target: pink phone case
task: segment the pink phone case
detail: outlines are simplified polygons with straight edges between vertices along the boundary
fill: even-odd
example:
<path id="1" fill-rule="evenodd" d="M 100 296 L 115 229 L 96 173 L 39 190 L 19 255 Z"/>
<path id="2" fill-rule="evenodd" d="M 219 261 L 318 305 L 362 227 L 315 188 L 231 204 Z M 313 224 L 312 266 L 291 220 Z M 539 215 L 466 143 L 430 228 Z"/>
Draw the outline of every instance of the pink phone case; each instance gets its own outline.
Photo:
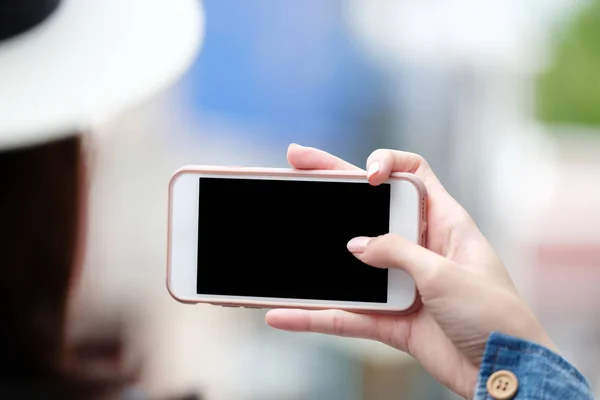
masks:
<path id="1" fill-rule="evenodd" d="M 264 301 L 260 302 L 240 300 L 231 301 L 225 300 L 203 300 L 188 298 L 182 298 L 173 293 L 169 283 L 169 277 L 171 273 L 170 256 L 171 249 L 172 199 L 173 183 L 179 175 L 189 173 L 200 174 L 250 176 L 277 177 L 295 177 L 341 179 L 366 179 L 366 171 L 326 170 L 303 170 L 271 168 L 187 166 L 175 172 L 170 181 L 169 188 L 168 242 L 167 257 L 167 288 L 171 296 L 179 302 L 186 304 L 194 304 L 203 303 L 226 307 L 261 308 L 273 309 L 278 308 L 310 309 L 315 310 L 330 309 L 334 307 L 302 303 L 296 303 L 292 305 L 273 301 Z M 388 180 L 403 180 L 411 183 L 418 190 L 420 207 L 419 230 L 420 234 L 419 245 L 426 247 L 427 229 L 427 191 L 425 185 L 416 175 L 408 173 L 393 173 Z M 415 301 L 408 309 L 401 311 L 392 311 L 379 309 L 375 307 L 366 307 L 361 309 L 342 307 L 335 308 L 358 313 L 399 314 L 406 314 L 416 311 L 422 304 L 418 290 L 415 294 Z"/>

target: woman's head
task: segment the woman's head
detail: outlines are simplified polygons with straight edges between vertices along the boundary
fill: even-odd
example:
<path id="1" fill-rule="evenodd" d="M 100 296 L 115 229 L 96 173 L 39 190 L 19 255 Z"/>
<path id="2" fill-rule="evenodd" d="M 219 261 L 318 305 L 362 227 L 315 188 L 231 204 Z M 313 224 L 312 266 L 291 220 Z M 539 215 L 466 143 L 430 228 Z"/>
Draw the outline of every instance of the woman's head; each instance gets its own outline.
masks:
<path id="1" fill-rule="evenodd" d="M 108 391 L 119 387 L 123 381 L 115 375 L 101 382 L 83 374 L 83 370 L 71 373 L 78 368 L 75 361 L 82 361 L 80 353 L 90 353 L 89 348 L 65 345 L 69 297 L 80 270 L 84 246 L 86 198 L 84 156 L 81 136 L 74 135 L 67 138 L 32 147 L 0 152 L 0 185 L 2 192 L 0 199 L 0 258 L 3 268 L 0 274 L 0 319 L 2 326 L 0 333 L 0 394 L 10 386 L 19 385 L 37 387 L 45 393 L 58 392 L 62 397 L 83 391 Z M 117 353 L 118 345 L 105 343 L 99 346 Z"/>
<path id="2" fill-rule="evenodd" d="M 48 367 L 56 364 L 61 358 L 67 294 L 75 264 L 78 235 L 78 216 L 80 201 L 80 186 L 82 181 L 80 137 L 74 136 L 67 139 L 33 147 L 0 153 L 0 185 L 3 193 L 0 199 L 0 252 L 4 266 L 0 280 L 0 316 L 4 327 L 0 332 L 0 346 L 5 347 L 1 366 L 3 376 L 26 374 L 41 378 L 48 372 Z"/>

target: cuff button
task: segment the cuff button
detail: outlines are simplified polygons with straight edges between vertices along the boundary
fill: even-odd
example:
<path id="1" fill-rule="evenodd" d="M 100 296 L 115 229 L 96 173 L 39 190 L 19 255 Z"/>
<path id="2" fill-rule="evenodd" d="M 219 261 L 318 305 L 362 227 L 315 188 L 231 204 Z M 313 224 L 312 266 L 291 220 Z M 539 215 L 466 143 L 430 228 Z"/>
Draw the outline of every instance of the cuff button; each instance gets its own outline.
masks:
<path id="1" fill-rule="evenodd" d="M 489 395 L 495 400 L 508 400 L 513 399 L 518 389 L 518 379 L 512 372 L 505 370 L 501 370 L 494 373 L 488 378 L 486 387 Z"/>

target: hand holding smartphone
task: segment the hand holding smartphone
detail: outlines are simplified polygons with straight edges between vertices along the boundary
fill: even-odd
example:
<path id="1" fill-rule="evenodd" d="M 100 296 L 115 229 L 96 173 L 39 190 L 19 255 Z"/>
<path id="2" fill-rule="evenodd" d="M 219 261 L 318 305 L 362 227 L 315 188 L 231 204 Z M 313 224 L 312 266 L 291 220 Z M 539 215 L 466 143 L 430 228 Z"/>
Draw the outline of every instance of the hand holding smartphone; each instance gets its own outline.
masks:
<path id="1" fill-rule="evenodd" d="M 377 186 L 369 185 L 365 171 L 302 171 L 291 169 L 237 168 L 190 166 L 176 172 L 170 182 L 169 195 L 169 222 L 167 287 L 174 298 L 183 303 L 207 303 L 223 306 L 257 308 L 341 309 L 358 312 L 379 313 L 407 313 L 419 306 L 419 296 L 412 278 L 403 271 L 373 268 L 361 262 L 346 249 L 347 242 L 357 236 L 377 236 L 393 232 L 422 245 L 426 227 L 426 191 L 423 184 L 414 174 L 394 173 L 387 182 Z"/>

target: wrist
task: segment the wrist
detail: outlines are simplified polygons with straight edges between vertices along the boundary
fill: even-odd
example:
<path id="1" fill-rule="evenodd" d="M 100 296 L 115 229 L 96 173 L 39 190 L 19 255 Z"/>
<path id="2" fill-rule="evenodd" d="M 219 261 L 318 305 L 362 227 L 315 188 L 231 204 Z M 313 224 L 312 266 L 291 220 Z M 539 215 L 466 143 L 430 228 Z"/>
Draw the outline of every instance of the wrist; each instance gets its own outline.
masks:
<path id="1" fill-rule="evenodd" d="M 510 319 L 506 330 L 498 330 L 498 332 L 531 342 L 544 347 L 554 352 L 559 353 L 558 349 L 536 317 L 533 312 L 525 303 L 521 298 L 521 312 L 516 313 L 514 317 Z"/>
<path id="2" fill-rule="evenodd" d="M 558 349 L 545 330 L 530 310 L 528 310 L 530 314 L 531 321 L 530 328 L 527 332 L 527 334 L 522 336 L 518 335 L 514 335 L 518 338 L 526 340 L 544 347 L 556 353 L 559 353 Z"/>

